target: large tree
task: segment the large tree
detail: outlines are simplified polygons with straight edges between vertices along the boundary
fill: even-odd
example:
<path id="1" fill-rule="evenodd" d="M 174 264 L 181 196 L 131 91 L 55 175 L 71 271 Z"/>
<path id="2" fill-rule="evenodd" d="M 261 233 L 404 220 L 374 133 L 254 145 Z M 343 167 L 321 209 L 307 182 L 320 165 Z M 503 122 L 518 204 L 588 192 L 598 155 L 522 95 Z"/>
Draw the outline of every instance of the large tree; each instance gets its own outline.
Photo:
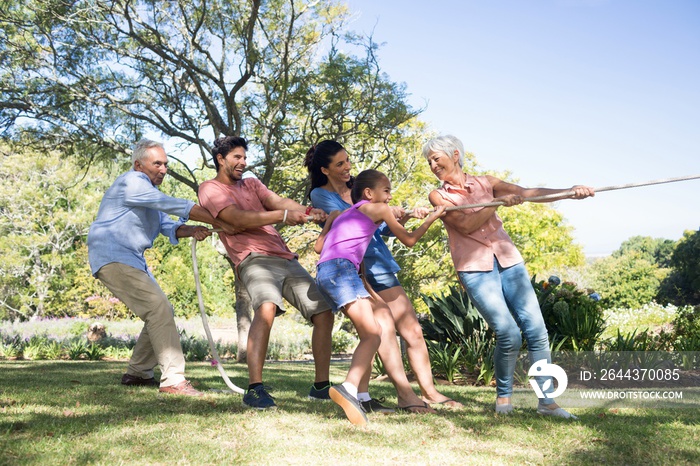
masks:
<path id="1" fill-rule="evenodd" d="M 198 169 L 211 165 L 209 150 L 214 138 L 223 135 L 243 135 L 252 141 L 252 171 L 276 192 L 303 200 L 306 184 L 300 165 L 305 149 L 322 138 L 333 138 L 354 146 L 358 163 L 390 169 L 396 164 L 393 156 L 414 134 L 405 125 L 418 113 L 407 105 L 405 89 L 382 73 L 376 58 L 377 47 L 370 38 L 344 34 L 347 7 L 333 1 L 268 0 L 188 1 L 157 2 L 140 0 L 85 1 L 33 0 L 4 2 L 0 12 L 1 39 L 0 44 L 0 124 L 7 137 L 23 132 L 89 161 L 125 161 L 133 142 L 151 130 L 199 155 L 199 163 L 173 167 L 169 174 L 196 192 L 199 184 Z M 244 294 L 236 297 L 244 322 L 249 311 Z"/>
<path id="2" fill-rule="evenodd" d="M 405 89 L 382 73 L 375 55 L 377 47 L 371 39 L 341 34 L 348 10 L 334 2 L 281 0 L 187 1 L 160 2 L 142 1 L 77 1 L 35 0 L 21 4 L 12 2 L 0 13 L 4 34 L 0 120 L 7 129 L 22 119 L 30 119 L 39 135 L 53 130 L 60 141 L 77 141 L 113 151 L 99 154 L 127 153 L 134 140 L 150 129 L 198 150 L 203 165 L 211 166 L 209 151 L 213 138 L 223 135 L 244 135 L 255 142 L 253 169 L 261 180 L 284 192 L 298 190 L 284 174 L 274 175 L 297 162 L 308 145 L 327 137 L 354 143 L 358 156 L 387 161 L 404 135 L 398 128 L 417 114 L 406 103 Z M 198 181 L 195 171 L 179 169 L 170 174 L 196 191 Z M 338 43 L 360 55 L 340 53 Z"/>
<path id="3" fill-rule="evenodd" d="M 415 117 L 421 111 L 409 107 L 405 87 L 383 74 L 377 57 L 378 47 L 371 38 L 345 33 L 349 10 L 337 1 L 263 0 L 124 1 L 3 0 L 0 17 L 0 129 L 5 137 L 30 136 L 37 146 L 61 147 L 63 153 L 84 162 L 128 166 L 128 154 L 134 140 L 153 132 L 182 149 L 169 154 L 177 160 L 180 154 L 194 154 L 197 161 L 171 165 L 170 174 L 194 196 L 202 176 L 211 176 L 210 146 L 216 136 L 241 134 L 251 140 L 250 169 L 276 192 L 305 202 L 308 186 L 301 159 L 309 146 L 325 138 L 340 140 L 350 151 L 356 171 L 376 167 L 389 174 L 397 191 L 396 200 L 411 205 L 426 205 L 425 197 L 436 181 L 418 155 L 427 130 Z M 453 271 L 446 251 L 444 230 L 434 227 L 424 241 L 411 251 L 396 244 L 397 258 L 404 268 L 403 278 L 413 296 L 442 283 Z M 237 287 L 236 308 L 240 319 L 239 348 L 243 350 L 250 309 L 242 287 Z M 310 228 L 285 228 L 282 232 L 295 250 L 303 250 L 316 231 Z M 565 244 L 572 247 L 569 234 L 561 229 Z M 553 218 L 547 225 L 560 227 L 560 218 Z M 539 253 L 553 241 L 531 249 Z M 310 268 L 314 257 L 301 257 Z M 515 242 L 529 235 L 516 233 Z"/>

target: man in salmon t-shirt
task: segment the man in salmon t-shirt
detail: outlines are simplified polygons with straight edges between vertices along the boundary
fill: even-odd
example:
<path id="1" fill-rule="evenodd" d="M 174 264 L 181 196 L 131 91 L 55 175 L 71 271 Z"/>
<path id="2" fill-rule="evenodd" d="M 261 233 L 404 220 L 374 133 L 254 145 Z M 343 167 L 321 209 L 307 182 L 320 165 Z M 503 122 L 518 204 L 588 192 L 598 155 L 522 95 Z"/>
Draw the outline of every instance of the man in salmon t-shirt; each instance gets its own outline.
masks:
<path id="1" fill-rule="evenodd" d="M 255 313 L 248 336 L 248 353 L 249 387 L 242 400 L 245 406 L 257 409 L 276 408 L 275 402 L 262 383 L 262 372 L 271 330 L 275 317 L 284 313 L 283 297 L 299 310 L 303 316 L 313 324 L 312 347 L 315 364 L 315 382 L 310 389 L 309 398 L 327 400 L 330 386 L 329 375 L 332 330 L 334 319 L 330 306 L 320 294 L 313 279 L 297 260 L 298 256 L 290 250 L 273 225 L 280 223 L 295 225 L 306 223 L 311 216 L 314 222 L 324 222 L 327 214 L 319 209 L 308 208 L 288 198 L 283 198 L 270 190 L 255 177 L 243 177 L 246 161 L 247 143 L 244 138 L 229 136 L 216 139 L 212 151 L 213 159 L 217 172 L 216 178 L 203 182 L 199 189 L 200 204 L 216 218 L 229 223 L 241 232 L 234 235 L 218 234 L 235 266 L 237 275 L 250 295 Z"/>

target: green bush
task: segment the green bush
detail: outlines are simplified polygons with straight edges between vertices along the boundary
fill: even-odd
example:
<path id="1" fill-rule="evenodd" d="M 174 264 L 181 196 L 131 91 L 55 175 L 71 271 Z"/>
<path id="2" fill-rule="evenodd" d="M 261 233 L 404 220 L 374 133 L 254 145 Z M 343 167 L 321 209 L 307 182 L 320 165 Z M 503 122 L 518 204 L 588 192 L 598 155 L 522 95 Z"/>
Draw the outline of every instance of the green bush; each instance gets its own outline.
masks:
<path id="1" fill-rule="evenodd" d="M 98 344 L 92 342 L 87 348 L 85 352 L 86 359 L 93 361 L 97 360 L 101 360 L 105 355 L 105 349 Z"/>
<path id="2" fill-rule="evenodd" d="M 127 360 L 131 358 L 133 348 L 120 346 L 107 346 L 104 350 L 104 356 L 106 359 L 119 360 Z"/>
<path id="3" fill-rule="evenodd" d="M 188 336 L 185 330 L 181 330 L 180 335 L 180 341 L 184 357 L 186 361 L 204 361 L 209 357 L 210 351 L 209 344 L 206 338 L 198 338 L 193 335 Z"/>
<path id="4" fill-rule="evenodd" d="M 45 335 L 36 335 L 31 337 L 24 347 L 23 354 L 23 358 L 31 360 L 40 360 L 47 359 L 47 355 L 49 343 L 49 338 Z"/>
<path id="5" fill-rule="evenodd" d="M 237 355 L 238 345 L 235 343 L 223 343 L 220 341 L 216 341 L 215 346 L 220 358 L 225 359 L 236 359 Z"/>
<path id="6" fill-rule="evenodd" d="M 577 351 L 593 351 L 605 327 L 603 311 L 595 293 L 580 290 L 571 282 L 561 283 L 558 277 L 552 276 L 546 281 L 536 282 L 533 276 L 532 281 L 533 287 L 537 296 L 552 344 L 562 349 L 569 349 Z"/>
<path id="7" fill-rule="evenodd" d="M 63 359 L 66 353 L 66 350 L 62 343 L 58 341 L 51 341 L 46 344 L 44 351 L 44 358 L 50 360 L 54 360 Z"/>
<path id="8" fill-rule="evenodd" d="M 357 340 L 351 333 L 346 331 L 341 328 L 333 332 L 331 344 L 332 345 L 331 349 L 333 354 L 346 353 L 356 344 Z"/>
<path id="9" fill-rule="evenodd" d="M 618 328 L 617 336 L 604 342 L 603 345 L 604 349 L 610 352 L 637 352 L 663 350 L 668 348 L 662 333 L 659 337 L 649 333 L 647 329 L 640 332 L 637 330 L 623 334 Z"/>
<path id="10" fill-rule="evenodd" d="M 460 346 L 469 346 L 475 337 L 486 340 L 492 339 L 493 331 L 489 329 L 486 323 L 469 300 L 467 294 L 460 287 L 452 286 L 446 294 L 429 296 L 424 294 L 420 295 L 430 311 L 430 319 L 420 319 L 425 339 L 443 343 L 451 343 Z"/>
<path id="11" fill-rule="evenodd" d="M 477 378 L 477 382 L 481 382 L 486 386 L 490 385 L 492 380 L 495 375 L 495 363 L 494 359 L 495 345 L 493 345 L 487 348 L 487 352 L 483 355 L 482 362 L 479 368 L 479 374 Z"/>
<path id="12" fill-rule="evenodd" d="M 670 261 L 672 272 L 662 283 L 657 298 L 662 303 L 670 302 L 679 305 L 695 305 L 700 304 L 700 262 L 697 258 L 700 254 L 700 230 L 696 231 L 686 231 L 683 238 L 677 244 Z"/>
<path id="13" fill-rule="evenodd" d="M 688 306 L 682 308 L 678 308 L 677 314 L 673 323 L 673 346 L 676 351 L 700 351 L 700 305 L 692 307 Z"/>
<path id="14" fill-rule="evenodd" d="M 652 301 L 659 291 L 661 282 L 669 273 L 668 269 L 659 268 L 656 264 L 649 261 L 640 252 L 632 251 L 622 255 L 612 256 L 597 260 L 591 267 L 592 275 L 592 285 L 600 293 L 602 305 L 606 307 L 625 307 L 632 308 L 639 307 Z"/>
<path id="15" fill-rule="evenodd" d="M 378 354 L 379 353 L 375 353 L 373 360 L 373 365 L 372 369 L 373 371 L 373 375 L 376 377 L 386 374 L 386 371 L 382 361 L 381 360 Z"/>
<path id="16" fill-rule="evenodd" d="M 427 343 L 430 359 L 431 367 L 433 374 L 444 377 L 448 382 L 452 383 L 461 378 L 460 365 L 461 367 L 461 347 L 451 343 L 440 343 L 428 340 Z"/>
<path id="17" fill-rule="evenodd" d="M 427 344 L 435 360 L 430 363 L 437 373 L 454 378 L 448 374 L 455 371 L 453 366 L 459 365 L 460 370 L 470 373 L 479 371 L 485 377 L 492 373 L 493 365 L 493 353 L 495 346 L 495 341 L 493 332 L 469 300 L 467 295 L 461 287 L 451 286 L 448 293 L 430 296 L 421 295 L 430 313 L 430 318 L 421 318 L 420 321 Z"/>
<path id="18" fill-rule="evenodd" d="M 67 355 L 70 360 L 77 360 L 81 359 L 85 357 L 88 349 L 87 344 L 82 339 L 78 339 L 69 344 L 67 351 Z"/>
<path id="19" fill-rule="evenodd" d="M 19 359 L 23 354 L 24 343 L 20 335 L 16 334 L 10 335 L 0 332 L 0 358 L 7 359 Z"/>

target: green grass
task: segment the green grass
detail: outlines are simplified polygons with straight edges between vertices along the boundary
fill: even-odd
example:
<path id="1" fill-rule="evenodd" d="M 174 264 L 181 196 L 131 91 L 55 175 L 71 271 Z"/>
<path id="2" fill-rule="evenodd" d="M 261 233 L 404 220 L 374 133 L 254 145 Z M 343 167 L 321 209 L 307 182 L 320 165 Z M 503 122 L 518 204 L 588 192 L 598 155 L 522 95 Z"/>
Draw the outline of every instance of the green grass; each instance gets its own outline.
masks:
<path id="1" fill-rule="evenodd" d="M 289 464 L 615 464 L 700 464 L 700 415 L 696 409 L 612 409 L 596 408 L 573 410 L 581 419 L 575 422 L 538 416 L 532 407 L 518 407 L 512 416 L 497 416 L 493 413 L 494 389 L 450 385 L 441 387 L 443 392 L 467 405 L 462 411 L 441 410 L 437 415 L 370 415 L 370 424 L 363 429 L 352 426 L 333 402 L 313 402 L 306 399 L 314 368 L 310 363 L 267 363 L 265 383 L 272 387 L 279 409 L 270 413 L 243 409 L 240 395 L 211 392 L 199 399 L 162 395 L 152 388 L 129 388 L 118 384 L 126 363 L 99 361 L 0 361 L 0 465 L 50 464 L 245 464 L 266 465 Z M 188 363 L 187 374 L 200 390 L 226 388 L 216 370 L 206 363 Z M 396 404 L 395 392 L 388 382 L 372 382 L 372 393 Z M 244 365 L 227 363 L 227 369 L 234 382 L 243 385 L 248 375 Z M 342 381 L 348 363 L 333 363 L 331 380 Z"/>

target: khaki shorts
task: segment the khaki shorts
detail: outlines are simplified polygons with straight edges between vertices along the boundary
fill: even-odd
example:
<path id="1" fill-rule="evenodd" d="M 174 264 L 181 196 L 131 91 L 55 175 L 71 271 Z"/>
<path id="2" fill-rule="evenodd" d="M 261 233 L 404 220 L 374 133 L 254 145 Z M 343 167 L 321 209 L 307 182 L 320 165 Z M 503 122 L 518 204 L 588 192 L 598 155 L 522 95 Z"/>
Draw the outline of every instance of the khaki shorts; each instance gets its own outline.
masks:
<path id="1" fill-rule="evenodd" d="M 313 316 L 329 310 L 331 306 L 327 303 L 318 290 L 315 281 L 296 259 L 288 259 L 252 253 L 239 264 L 238 269 L 239 278 L 246 288 L 251 298 L 253 310 L 257 310 L 262 304 L 270 302 L 275 304 L 278 310 L 276 316 L 285 313 L 283 298 L 292 304 L 309 322 Z"/>

